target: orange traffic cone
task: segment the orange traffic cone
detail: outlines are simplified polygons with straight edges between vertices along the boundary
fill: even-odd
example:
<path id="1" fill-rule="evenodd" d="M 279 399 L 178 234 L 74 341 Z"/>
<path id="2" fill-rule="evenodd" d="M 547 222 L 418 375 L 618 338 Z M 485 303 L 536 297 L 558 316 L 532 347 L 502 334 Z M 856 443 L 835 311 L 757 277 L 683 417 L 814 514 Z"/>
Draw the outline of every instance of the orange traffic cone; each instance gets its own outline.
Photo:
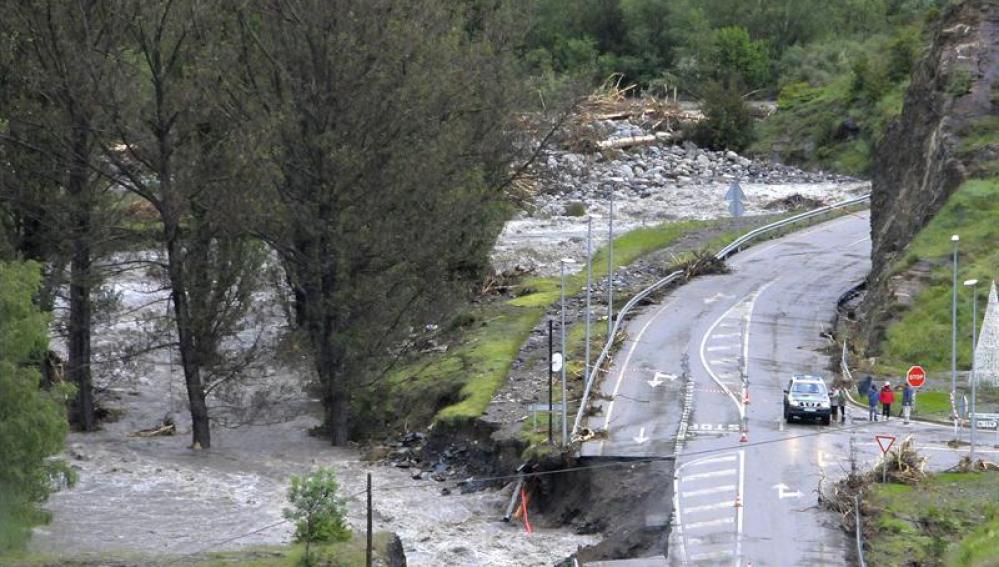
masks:
<path id="1" fill-rule="evenodd" d="M 741 496 L 737 494 L 734 507 L 738 508 L 743 506 Z"/>
<path id="2" fill-rule="evenodd" d="M 748 388 L 747 387 L 744 391 L 743 402 L 744 405 L 750 405 L 750 396 Z"/>
<path id="3" fill-rule="evenodd" d="M 743 430 L 740 437 L 740 442 L 748 442 L 748 438 L 747 431 Z"/>

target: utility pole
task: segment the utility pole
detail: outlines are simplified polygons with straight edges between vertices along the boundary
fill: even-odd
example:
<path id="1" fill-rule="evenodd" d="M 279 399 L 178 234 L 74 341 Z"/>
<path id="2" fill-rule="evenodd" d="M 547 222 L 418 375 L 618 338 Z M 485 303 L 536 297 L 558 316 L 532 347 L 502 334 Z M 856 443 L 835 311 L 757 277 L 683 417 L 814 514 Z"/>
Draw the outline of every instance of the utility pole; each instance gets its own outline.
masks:
<path id="1" fill-rule="evenodd" d="M 586 300 L 585 327 L 585 354 L 584 381 L 588 381 L 590 370 L 590 365 L 591 357 L 590 346 L 591 302 L 592 272 L 592 216 L 587 216 L 587 243 L 586 247 L 587 265 Z"/>
<path id="2" fill-rule="evenodd" d="M 956 393 L 957 360 L 957 284 L 958 262 L 958 253 L 959 235 L 955 234 L 950 238 L 953 243 L 953 263 L 952 286 L 952 347 L 951 368 L 952 379 L 951 398 L 954 408 L 955 439 L 957 436 L 958 416 L 956 410 L 956 404 L 957 400 Z"/>
<path id="3" fill-rule="evenodd" d="M 549 445 L 553 445 L 553 367 L 554 363 L 553 352 L 553 320 L 549 317 L 548 334 L 549 342 L 548 373 L 548 441 Z"/>
<path id="4" fill-rule="evenodd" d="M 367 475 L 367 508 L 366 531 L 366 558 L 365 563 L 366 567 L 372 567 L 373 540 L 372 525 L 372 479 L 370 471 Z"/>
<path id="5" fill-rule="evenodd" d="M 977 341 L 977 279 L 964 281 L 964 285 L 972 288 L 973 300 L 973 304 L 972 317 L 973 321 L 972 334 L 972 352 L 971 383 L 972 395 L 970 413 L 971 428 L 970 445 L 970 459 L 973 465 L 975 457 L 976 429 L 976 394 L 977 376 L 975 360 L 975 353 Z"/>
<path id="6" fill-rule="evenodd" d="M 562 446 L 566 447 L 568 438 L 567 421 L 567 392 L 566 369 L 566 318 L 565 314 L 566 310 L 565 301 L 565 267 L 567 263 L 573 263 L 573 259 L 563 258 L 560 262 L 561 292 L 560 309 L 560 345 L 562 358 L 562 362 L 560 371 L 561 377 L 562 401 L 561 405 L 562 415 Z"/>
<path id="7" fill-rule="evenodd" d="M 609 206 L 609 217 L 608 264 L 607 286 L 608 306 L 608 341 L 613 341 L 613 280 L 614 276 L 613 259 L 613 250 L 614 234 L 613 229 L 614 207 L 614 190 L 612 185 L 610 189 Z"/>

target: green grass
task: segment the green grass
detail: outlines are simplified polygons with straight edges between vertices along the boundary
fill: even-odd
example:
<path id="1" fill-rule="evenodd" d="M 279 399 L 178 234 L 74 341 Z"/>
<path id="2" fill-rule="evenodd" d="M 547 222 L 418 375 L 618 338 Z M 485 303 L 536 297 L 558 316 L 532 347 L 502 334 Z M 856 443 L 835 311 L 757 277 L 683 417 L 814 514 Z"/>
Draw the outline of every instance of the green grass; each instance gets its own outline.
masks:
<path id="1" fill-rule="evenodd" d="M 388 394 L 368 403 L 383 404 L 379 415 L 405 416 L 413 422 L 458 422 L 482 415 L 496 391 L 503 383 L 517 354 L 533 328 L 540 322 L 547 308 L 560 300 L 560 277 L 542 278 L 528 278 L 516 287 L 516 298 L 504 302 L 485 304 L 472 310 L 476 326 L 462 335 L 460 341 L 446 353 L 417 358 L 388 377 Z M 631 231 L 614 240 L 614 265 L 625 266 L 650 253 L 669 246 L 686 233 L 715 226 L 714 221 L 682 221 Z M 582 291 L 586 276 L 585 271 L 566 277 L 566 294 L 570 296 Z M 607 272 L 607 252 L 602 247 L 594 256 L 593 278 L 605 277 Z M 574 335 L 571 340 L 577 347 L 583 341 Z M 596 334 L 594 344 L 601 338 Z"/>
<path id="2" fill-rule="evenodd" d="M 203 567 L 228 567 L 236 565 L 243 567 L 296 567 L 304 564 L 305 544 L 290 544 L 283 546 L 257 546 L 236 551 L 216 552 L 177 559 L 177 565 Z M 44 554 L 21 553 L 6 556 L 0 555 L 0 565 L 7 567 L 93 567 L 124 562 L 131 565 L 157 565 L 164 561 L 166 557 L 109 554 L 105 555 L 61 557 Z M 359 567 L 365 565 L 365 539 L 361 534 L 346 542 L 333 544 L 313 545 L 311 551 L 315 564 L 330 567 Z M 392 537 L 390 533 L 376 532 L 373 538 L 374 559 L 376 566 L 380 558 L 384 558 Z"/>
<path id="3" fill-rule="evenodd" d="M 943 473 L 932 476 L 916 487 L 877 483 L 865 497 L 868 508 L 876 512 L 865 519 L 866 561 L 871 567 L 903 565 L 976 566 L 997 565 L 996 517 L 999 507 L 996 497 L 999 492 L 999 472 L 982 473 Z"/>
<path id="4" fill-rule="evenodd" d="M 981 282 L 979 289 L 979 318 L 983 315 L 988 282 L 999 277 L 999 247 L 995 246 L 999 230 L 999 178 L 968 180 L 951 197 L 941 210 L 911 243 L 905 255 L 894 268 L 898 274 L 917 262 L 931 262 L 934 266 L 926 286 L 915 299 L 914 304 L 887 328 L 878 365 L 898 375 L 913 364 L 921 364 L 930 374 L 930 379 L 947 374 L 950 368 L 951 306 L 952 283 L 950 257 L 952 249 L 951 234 L 960 234 L 959 268 L 958 281 L 976 278 Z M 969 369 L 971 357 L 971 290 L 961 285 L 958 291 L 958 360 L 959 368 Z"/>

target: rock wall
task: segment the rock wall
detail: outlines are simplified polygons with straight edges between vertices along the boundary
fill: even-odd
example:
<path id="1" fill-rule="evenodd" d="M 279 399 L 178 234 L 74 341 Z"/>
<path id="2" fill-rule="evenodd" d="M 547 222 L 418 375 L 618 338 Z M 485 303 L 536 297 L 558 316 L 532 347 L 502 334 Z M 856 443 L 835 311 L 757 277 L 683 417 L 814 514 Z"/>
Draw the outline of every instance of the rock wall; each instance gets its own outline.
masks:
<path id="1" fill-rule="evenodd" d="M 988 164 L 996 162 L 995 144 L 972 145 L 961 143 L 996 119 L 999 92 L 999 0 L 964 0 L 948 7 L 932 27 L 932 41 L 927 54 L 914 71 L 901 115 L 892 122 L 876 151 L 872 182 L 871 228 L 873 247 L 872 270 L 868 283 L 868 293 L 861 309 L 865 319 L 865 341 L 869 349 L 876 346 L 898 302 L 895 291 L 905 278 L 892 278 L 892 267 L 903 255 L 907 246 L 966 178 L 990 173 Z"/>

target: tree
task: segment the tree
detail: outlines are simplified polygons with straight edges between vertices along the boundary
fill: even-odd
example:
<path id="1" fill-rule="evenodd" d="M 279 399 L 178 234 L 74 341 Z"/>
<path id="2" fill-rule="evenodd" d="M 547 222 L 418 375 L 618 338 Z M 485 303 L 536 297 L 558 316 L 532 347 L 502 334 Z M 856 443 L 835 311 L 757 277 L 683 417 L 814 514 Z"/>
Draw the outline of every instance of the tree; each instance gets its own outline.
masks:
<path id="1" fill-rule="evenodd" d="M 67 429 L 61 398 L 70 393 L 64 389 L 46 391 L 39 388 L 39 365 L 47 350 L 48 318 L 31 300 L 40 287 L 41 275 L 38 263 L 0 263 L 0 424 L 0 453 L 3 457 L 0 461 L 0 552 L 21 546 L 30 534 L 30 526 L 45 521 L 46 515 L 36 506 L 46 499 L 59 478 L 65 483 L 73 480 L 69 470 L 50 458 L 61 450 Z"/>
<path id="2" fill-rule="evenodd" d="M 335 473 L 332 469 L 322 467 L 304 478 L 293 474 L 288 492 L 288 499 L 292 506 L 283 510 L 283 517 L 295 523 L 294 541 L 306 543 L 305 564 L 311 565 L 311 543 L 330 543 L 349 540 L 351 535 L 346 520 L 346 508 L 343 499 L 337 496 L 338 486 Z"/>
<path id="3" fill-rule="evenodd" d="M 211 440 L 208 395 L 216 387 L 238 376 L 227 364 L 221 345 L 233 336 L 250 303 L 263 257 L 261 249 L 249 236 L 241 220 L 253 207 L 247 199 L 255 171 L 253 150 L 240 145 L 251 139 L 239 133 L 238 128 L 247 121 L 236 100 L 230 98 L 223 79 L 233 51 L 226 39 L 233 21 L 219 5 L 191 0 L 130 1 L 124 5 L 124 30 L 132 52 L 115 60 L 116 69 L 129 86 L 104 93 L 112 114 L 112 136 L 104 140 L 104 155 L 114 166 L 124 187 L 151 205 L 156 212 L 178 343 L 192 423 L 192 448 L 210 448 Z"/>
<path id="4" fill-rule="evenodd" d="M 30 2 L 13 2 L 4 7 L 3 35 L 12 39 L 14 76 L 5 85 L 9 129 L 1 135 L 14 168 L 12 179 L 0 184 L 20 248 L 24 257 L 49 263 L 51 279 L 44 288 L 40 303 L 50 309 L 63 264 L 69 261 L 69 312 L 67 328 L 68 376 L 77 387 L 73 420 L 84 432 L 96 429 L 95 407 L 91 372 L 92 294 L 100 279 L 93 261 L 107 251 L 107 219 L 102 219 L 112 179 L 101 169 L 96 133 L 103 125 L 101 92 L 108 87 L 108 56 L 121 46 L 111 4 L 103 1 L 58 2 L 47 0 Z"/>
<path id="5" fill-rule="evenodd" d="M 696 144 L 716 150 L 728 149 L 739 152 L 753 141 L 753 127 L 752 118 L 736 84 L 730 81 L 726 83 L 714 82 L 705 87 L 701 108 L 705 118 L 694 126 L 691 137 Z"/>
<path id="6" fill-rule="evenodd" d="M 271 136 L 273 176 L 261 201 L 274 204 L 262 212 L 261 233 L 280 255 L 295 300 L 296 323 L 312 350 L 331 442 L 343 446 L 350 437 L 352 396 L 387 359 L 412 325 L 437 320 L 486 268 L 488 252 L 500 227 L 499 203 L 515 152 L 510 121 L 517 84 L 509 56 L 516 39 L 509 7 L 497 2 L 470 27 L 461 6 L 439 0 L 346 2 L 342 5 L 316 0 L 251 1 L 240 16 L 246 54 L 243 83 L 260 121 L 261 135 Z"/>

